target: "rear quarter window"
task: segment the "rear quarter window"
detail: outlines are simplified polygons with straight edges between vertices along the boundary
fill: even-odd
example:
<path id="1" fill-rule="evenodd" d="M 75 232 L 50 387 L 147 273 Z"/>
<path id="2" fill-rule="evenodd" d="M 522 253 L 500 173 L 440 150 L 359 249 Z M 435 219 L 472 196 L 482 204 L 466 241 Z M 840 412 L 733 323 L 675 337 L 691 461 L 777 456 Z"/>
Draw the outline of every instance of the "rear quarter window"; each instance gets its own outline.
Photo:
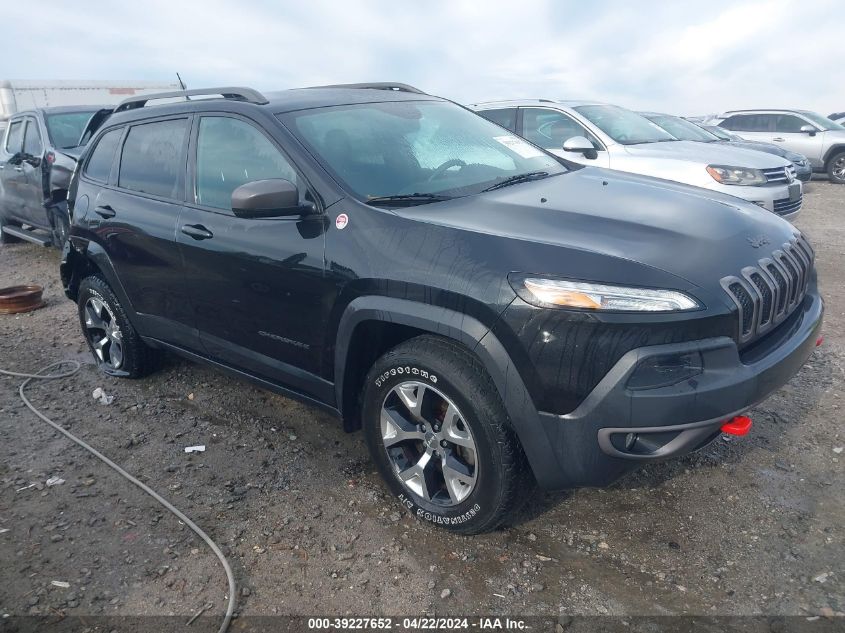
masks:
<path id="1" fill-rule="evenodd" d="M 124 129 L 120 129 L 110 130 L 101 137 L 95 146 L 87 163 L 84 172 L 85 176 L 93 180 L 104 183 L 108 182 L 116 150 Z"/>
<path id="2" fill-rule="evenodd" d="M 185 168 L 184 143 L 188 127 L 188 119 L 179 119 L 141 124 L 131 127 L 124 143 L 121 159 L 118 186 L 127 189 L 160 197 L 177 198 L 177 190 L 181 175 Z"/>

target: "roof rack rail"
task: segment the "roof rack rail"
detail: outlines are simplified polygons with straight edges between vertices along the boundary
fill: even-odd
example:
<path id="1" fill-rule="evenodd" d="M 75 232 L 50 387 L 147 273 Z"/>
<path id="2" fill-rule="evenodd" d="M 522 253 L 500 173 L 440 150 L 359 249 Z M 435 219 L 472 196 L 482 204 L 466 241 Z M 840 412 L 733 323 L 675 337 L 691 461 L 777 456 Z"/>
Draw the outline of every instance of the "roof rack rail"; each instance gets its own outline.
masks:
<path id="1" fill-rule="evenodd" d="M 220 88 L 197 89 L 141 95 L 122 100 L 115 109 L 115 113 L 144 107 L 149 101 L 162 99 L 183 98 L 188 99 L 192 96 L 218 95 L 226 99 L 241 101 L 261 105 L 269 103 L 265 96 L 254 89 L 241 87 L 224 87 Z"/>
<path id="2" fill-rule="evenodd" d="M 355 89 L 371 89 L 412 93 L 417 94 L 428 94 L 417 88 L 407 84 L 396 82 L 366 82 L 364 83 L 336 84 L 330 85 L 312 86 L 308 88 L 332 88 Z"/>

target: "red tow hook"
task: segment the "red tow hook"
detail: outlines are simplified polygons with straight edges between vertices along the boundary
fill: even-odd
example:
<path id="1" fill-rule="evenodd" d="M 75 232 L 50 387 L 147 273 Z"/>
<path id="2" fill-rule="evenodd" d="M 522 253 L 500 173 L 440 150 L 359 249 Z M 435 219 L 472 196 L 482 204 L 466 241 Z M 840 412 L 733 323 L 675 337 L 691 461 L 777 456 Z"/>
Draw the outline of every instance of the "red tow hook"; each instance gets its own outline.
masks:
<path id="1" fill-rule="evenodd" d="M 736 416 L 721 426 L 721 431 L 726 434 L 737 436 L 744 436 L 749 432 L 752 426 L 752 420 L 747 416 Z"/>
<path id="2" fill-rule="evenodd" d="M 819 336 L 816 341 L 816 347 L 818 347 L 822 345 L 824 341 L 824 337 L 823 336 Z"/>

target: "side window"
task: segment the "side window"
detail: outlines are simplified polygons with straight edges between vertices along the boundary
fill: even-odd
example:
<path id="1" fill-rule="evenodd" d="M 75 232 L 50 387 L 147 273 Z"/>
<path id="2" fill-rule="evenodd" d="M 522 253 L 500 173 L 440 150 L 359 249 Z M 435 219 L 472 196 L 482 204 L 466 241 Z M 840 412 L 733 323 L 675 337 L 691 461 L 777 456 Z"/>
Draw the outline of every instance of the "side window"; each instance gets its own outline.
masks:
<path id="1" fill-rule="evenodd" d="M 286 179 L 297 185 L 296 172 L 280 151 L 253 125 L 231 117 L 212 116 L 201 118 L 197 140 L 196 175 L 196 204 L 227 210 L 231 209 L 231 193 L 238 187 L 249 182 L 268 179 Z"/>
<path id="2" fill-rule="evenodd" d="M 775 127 L 775 132 L 786 133 L 800 133 L 801 127 L 808 124 L 806 121 L 796 116 L 788 114 L 777 115 Z"/>
<path id="3" fill-rule="evenodd" d="M 43 151 L 40 132 L 36 121 L 32 119 L 27 119 L 26 127 L 23 146 L 23 153 L 28 156 L 35 157 L 40 157 Z"/>
<path id="4" fill-rule="evenodd" d="M 756 115 L 734 115 L 726 119 L 719 125 L 725 129 L 737 131 L 760 131 L 753 125 L 756 119 Z"/>
<path id="5" fill-rule="evenodd" d="M 496 109 L 481 111 L 477 113 L 485 118 L 513 132 L 516 132 L 516 120 L 517 108 L 504 108 L 502 109 Z"/>
<path id="6" fill-rule="evenodd" d="M 108 181 L 117 147 L 123 132 L 122 128 L 109 131 L 100 138 L 93 150 L 84 170 L 85 176 L 94 180 L 105 183 Z"/>
<path id="7" fill-rule="evenodd" d="M 523 108 L 523 136 L 528 140 L 546 149 L 560 150 L 566 140 L 575 136 L 582 136 L 587 138 L 598 151 L 603 149 L 600 143 L 579 123 L 565 114 L 552 110 L 540 108 Z"/>
<path id="8" fill-rule="evenodd" d="M 179 119 L 142 124 L 131 127 L 124 143 L 120 165 L 118 185 L 123 188 L 158 196 L 176 198 L 180 174 L 185 164 L 182 153 L 188 126 L 188 119 Z"/>
<path id="9" fill-rule="evenodd" d="M 13 121 L 10 125 L 9 131 L 7 136 L 5 148 L 8 153 L 13 155 L 21 152 L 24 121 L 22 120 Z"/>

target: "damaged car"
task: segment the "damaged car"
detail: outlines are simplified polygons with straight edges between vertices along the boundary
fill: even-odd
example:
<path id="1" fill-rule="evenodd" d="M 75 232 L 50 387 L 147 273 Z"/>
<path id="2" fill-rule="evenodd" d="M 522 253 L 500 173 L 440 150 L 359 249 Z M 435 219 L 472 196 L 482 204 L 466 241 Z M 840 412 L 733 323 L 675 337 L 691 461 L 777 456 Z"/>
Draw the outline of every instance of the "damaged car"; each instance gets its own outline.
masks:
<path id="1" fill-rule="evenodd" d="M 4 242 L 25 240 L 46 246 L 51 244 L 61 249 L 67 238 L 69 223 L 66 200 L 68 186 L 78 158 L 84 147 L 84 143 L 111 112 L 111 108 L 99 108 L 95 106 L 68 106 L 40 108 L 17 113 L 9 119 L 0 150 L 0 238 Z"/>

